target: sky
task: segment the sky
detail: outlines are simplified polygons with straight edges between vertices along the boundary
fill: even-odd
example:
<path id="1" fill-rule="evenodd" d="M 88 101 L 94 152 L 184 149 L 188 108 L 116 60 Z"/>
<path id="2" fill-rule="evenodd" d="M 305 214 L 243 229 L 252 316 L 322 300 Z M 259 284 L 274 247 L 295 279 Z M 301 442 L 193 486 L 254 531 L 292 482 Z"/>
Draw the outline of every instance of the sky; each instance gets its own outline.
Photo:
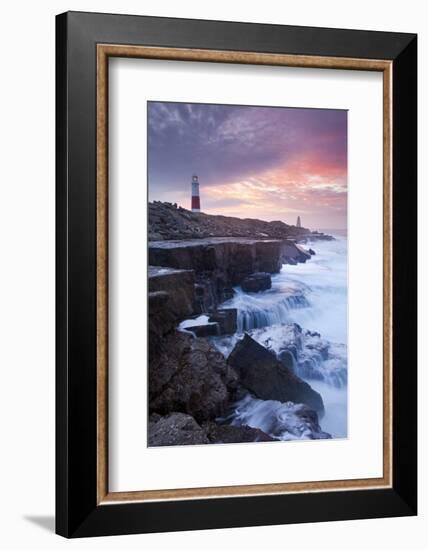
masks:
<path id="1" fill-rule="evenodd" d="M 346 229 L 347 222 L 347 112 L 342 110 L 307 109 L 279 107 L 262 107 L 160 102 L 148 102 L 148 157 L 149 201 L 158 200 L 175 203 L 190 209 L 192 175 L 197 173 L 200 184 L 201 210 L 206 213 L 267 220 L 279 220 L 295 225 L 297 216 L 301 217 L 302 225 L 311 229 Z"/>

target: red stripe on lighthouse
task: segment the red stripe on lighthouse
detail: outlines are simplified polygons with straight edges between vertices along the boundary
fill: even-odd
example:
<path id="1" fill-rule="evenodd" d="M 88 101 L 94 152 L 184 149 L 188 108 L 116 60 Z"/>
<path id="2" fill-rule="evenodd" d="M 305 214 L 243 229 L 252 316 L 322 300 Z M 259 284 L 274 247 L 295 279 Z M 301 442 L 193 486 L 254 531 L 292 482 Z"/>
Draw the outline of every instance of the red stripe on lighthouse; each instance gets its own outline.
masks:
<path id="1" fill-rule="evenodd" d="M 200 197 L 198 196 L 192 196 L 191 202 L 191 206 L 192 210 L 195 209 L 200 209 Z"/>

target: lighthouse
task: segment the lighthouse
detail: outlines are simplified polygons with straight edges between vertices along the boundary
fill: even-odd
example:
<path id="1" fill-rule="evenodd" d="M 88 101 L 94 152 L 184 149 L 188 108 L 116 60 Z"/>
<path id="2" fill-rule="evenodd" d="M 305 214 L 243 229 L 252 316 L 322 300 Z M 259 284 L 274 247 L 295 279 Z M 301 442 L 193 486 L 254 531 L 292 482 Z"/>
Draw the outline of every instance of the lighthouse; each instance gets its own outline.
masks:
<path id="1" fill-rule="evenodd" d="M 300 228 L 301 226 L 301 220 L 299 215 L 297 218 L 297 220 L 296 227 Z"/>
<path id="2" fill-rule="evenodd" d="M 193 174 L 192 178 L 191 193 L 191 208 L 192 212 L 200 212 L 200 206 L 199 185 L 198 176 Z"/>

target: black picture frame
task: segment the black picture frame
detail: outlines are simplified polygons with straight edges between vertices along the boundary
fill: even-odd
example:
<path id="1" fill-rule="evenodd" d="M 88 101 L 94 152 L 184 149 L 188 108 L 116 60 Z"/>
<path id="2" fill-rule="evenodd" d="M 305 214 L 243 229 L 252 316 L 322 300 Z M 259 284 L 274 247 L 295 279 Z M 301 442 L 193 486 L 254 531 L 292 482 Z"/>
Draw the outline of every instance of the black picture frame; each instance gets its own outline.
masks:
<path id="1" fill-rule="evenodd" d="M 72 12 L 56 16 L 56 379 L 56 533 L 66 537 L 75 537 L 281 524 L 415 515 L 417 511 L 417 289 L 417 35 L 410 34 L 135 16 Z M 393 192 L 392 259 L 393 263 L 392 326 L 393 469 L 392 487 L 387 488 L 148 502 L 97 505 L 97 469 L 96 274 L 97 268 L 96 245 L 97 230 L 96 221 L 97 124 L 96 113 L 96 47 L 99 43 L 274 53 L 311 56 L 326 56 L 392 61 L 393 97 L 392 122 L 392 162 Z"/>

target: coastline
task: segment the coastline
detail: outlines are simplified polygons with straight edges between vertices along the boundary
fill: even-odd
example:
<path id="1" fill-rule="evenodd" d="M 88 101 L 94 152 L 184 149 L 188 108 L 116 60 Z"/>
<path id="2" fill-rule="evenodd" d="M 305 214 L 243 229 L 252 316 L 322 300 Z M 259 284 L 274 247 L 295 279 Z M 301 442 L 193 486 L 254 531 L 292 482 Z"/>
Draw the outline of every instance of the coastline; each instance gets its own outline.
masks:
<path id="1" fill-rule="evenodd" d="M 321 326 L 310 325 L 311 329 L 295 320 L 310 315 L 314 290 L 304 283 L 299 285 L 299 271 L 306 276 L 323 264 L 323 255 L 316 251 L 340 243 L 342 239 L 277 222 L 253 220 L 226 221 L 229 226 L 228 234 L 189 238 L 187 230 L 180 238 L 149 241 L 149 324 L 149 446 L 303 439 L 321 439 L 346 436 L 343 427 L 337 428 L 331 420 L 333 409 L 331 388 L 343 393 L 347 383 L 346 349 L 338 349 L 345 344 L 326 339 Z M 159 223 L 169 226 L 166 236 L 173 230 L 166 222 L 155 219 L 155 231 L 149 231 L 149 235 L 159 235 Z M 274 239 L 267 228 L 260 236 L 260 224 L 271 224 L 273 233 L 285 235 Z M 253 224 L 253 235 L 230 235 L 231 230 L 241 233 Z M 338 411 L 346 424 L 346 396 Z M 162 211 L 176 214 L 177 206 L 162 204 Z M 324 425 L 332 428 L 333 434 L 323 430 Z"/>

